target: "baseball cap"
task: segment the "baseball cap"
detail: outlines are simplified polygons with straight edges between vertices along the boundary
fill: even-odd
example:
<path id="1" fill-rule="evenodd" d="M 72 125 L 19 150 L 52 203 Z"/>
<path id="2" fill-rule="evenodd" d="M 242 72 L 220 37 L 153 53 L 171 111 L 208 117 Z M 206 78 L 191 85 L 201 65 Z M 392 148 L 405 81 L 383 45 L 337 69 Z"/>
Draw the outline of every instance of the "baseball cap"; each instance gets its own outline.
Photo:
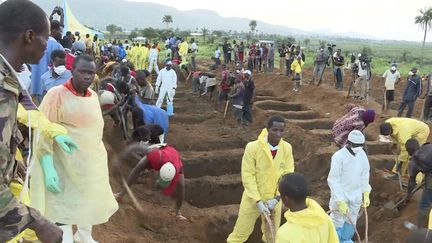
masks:
<path id="1" fill-rule="evenodd" d="M 170 60 L 166 62 L 166 65 L 172 65 L 172 60 L 171 62 Z"/>

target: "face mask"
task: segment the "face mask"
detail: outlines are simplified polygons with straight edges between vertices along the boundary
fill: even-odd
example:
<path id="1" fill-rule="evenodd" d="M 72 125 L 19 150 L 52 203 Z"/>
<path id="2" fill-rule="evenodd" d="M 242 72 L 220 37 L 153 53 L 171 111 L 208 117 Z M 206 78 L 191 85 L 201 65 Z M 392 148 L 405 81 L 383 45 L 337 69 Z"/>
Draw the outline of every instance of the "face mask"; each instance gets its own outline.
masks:
<path id="1" fill-rule="evenodd" d="M 56 74 L 60 76 L 64 74 L 67 69 L 65 69 L 67 68 L 63 65 L 55 67 L 53 69 Z"/>
<path id="2" fill-rule="evenodd" d="M 363 147 L 353 147 L 355 148 L 351 148 L 354 153 L 355 154 L 359 153 L 362 149 L 363 151 Z"/>

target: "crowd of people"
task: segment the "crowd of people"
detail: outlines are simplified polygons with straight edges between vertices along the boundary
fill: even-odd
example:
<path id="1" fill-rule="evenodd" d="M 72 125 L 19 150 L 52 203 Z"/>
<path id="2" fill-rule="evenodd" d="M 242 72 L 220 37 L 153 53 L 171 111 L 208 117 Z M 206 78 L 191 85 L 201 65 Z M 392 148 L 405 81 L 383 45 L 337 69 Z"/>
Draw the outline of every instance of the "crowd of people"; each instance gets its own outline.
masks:
<path id="1" fill-rule="evenodd" d="M 0 5 L 0 32 L 9 34 L 0 36 L 0 216 L 3 225 L 0 229 L 0 242 L 34 241 L 70 243 L 74 242 L 93 243 L 92 226 L 107 222 L 118 209 L 126 193 L 133 195 L 128 189 L 146 169 L 156 171 L 156 184 L 163 194 L 175 198 L 175 215 L 178 220 L 187 220 L 180 211 L 185 197 L 185 177 L 180 153 L 172 146 L 164 143 L 169 130 L 169 117 L 174 115 L 174 101 L 179 73 L 192 77 L 192 95 L 206 95 L 212 102 L 213 91 L 218 93 L 214 111 L 226 114 L 230 103 L 239 129 L 253 123 L 252 108 L 256 95 L 255 84 L 252 78 L 254 72 L 273 72 L 275 50 L 272 43 L 253 44 L 247 48 L 244 42 L 230 44 L 226 39 L 222 46 L 223 53 L 215 50 L 215 67 L 222 66 L 220 82 L 212 70 L 201 71 L 196 60 L 198 45 L 192 38 L 190 47 L 186 38 L 171 36 L 166 39 L 163 48 L 160 43 L 102 42 L 95 36 L 67 33 L 63 36 L 64 13 L 62 8 L 56 6 L 49 18 L 39 6 L 29 0 L 8 0 Z M 308 186 L 305 176 L 295 171 L 292 146 L 282 138 L 286 127 L 286 120 L 278 115 L 271 116 L 256 140 L 246 144 L 241 164 L 241 177 L 244 188 L 236 224 L 226 242 L 245 242 L 253 231 L 257 219 L 262 218 L 263 241 L 288 242 L 352 242 L 361 208 L 369 208 L 371 188 L 369 181 L 370 169 L 364 130 L 375 120 L 375 111 L 362 106 L 348 105 L 348 112 L 334 123 L 332 134 L 338 149 L 333 155 L 327 180 L 331 195 L 328 205 L 330 216 L 308 194 Z M 429 127 L 426 123 L 411 118 L 415 101 L 421 94 L 421 79 L 414 67 L 409 75 L 398 116 L 408 107 L 407 118 L 390 118 L 380 125 L 380 141 L 393 141 L 398 158 L 393 170 L 396 180 L 402 175 L 409 175 L 406 200 L 409 201 L 416 185 L 425 186 L 419 208 L 416 234 L 420 236 L 427 225 L 427 218 L 431 204 L 432 148 L 427 142 Z M 114 193 L 109 182 L 108 157 L 103 141 L 104 116 L 110 116 L 115 125 L 122 125 L 128 145 L 120 155 L 119 161 L 133 161 L 117 164 L 128 169 L 125 191 Z M 306 59 L 301 47 L 288 43 L 278 49 L 281 71 L 294 80 L 294 91 L 298 91 L 302 84 L 302 68 Z M 334 65 L 335 87 L 342 91 L 345 61 L 340 49 L 333 53 L 328 53 L 321 47 L 314 60 L 315 68 L 311 84 L 320 83 L 329 58 Z M 366 100 L 370 75 L 366 59 L 360 55 L 354 62 L 354 99 Z M 383 112 L 394 99 L 394 89 L 401 77 L 396 64 L 383 74 L 385 103 Z M 430 94 L 431 74 L 427 84 L 424 118 L 429 120 Z M 287 210 L 284 215 L 287 221 L 281 226 L 282 203 Z M 132 116 L 133 132 L 129 132 L 127 118 Z M 155 85 L 146 79 L 157 74 Z M 23 128 L 18 123 L 29 127 L 33 132 Z M 161 108 L 166 99 L 166 110 Z M 272 228 L 276 235 L 268 234 Z M 61 20 L 53 20 L 58 14 Z"/>

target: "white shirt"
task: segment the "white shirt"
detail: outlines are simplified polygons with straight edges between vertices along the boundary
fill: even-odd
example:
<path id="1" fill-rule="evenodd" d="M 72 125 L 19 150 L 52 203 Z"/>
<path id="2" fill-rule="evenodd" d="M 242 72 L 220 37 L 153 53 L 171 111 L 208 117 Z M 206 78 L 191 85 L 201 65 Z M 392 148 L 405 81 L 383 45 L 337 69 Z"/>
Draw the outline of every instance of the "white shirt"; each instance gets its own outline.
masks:
<path id="1" fill-rule="evenodd" d="M 191 46 L 191 50 L 194 51 L 198 50 L 197 49 L 197 45 L 194 41 Z"/>
<path id="2" fill-rule="evenodd" d="M 164 69 L 160 70 L 156 83 L 156 87 L 161 87 L 161 89 L 168 89 L 177 88 L 177 77 L 176 73 L 173 69 L 167 70 L 166 68 L 162 68 Z"/>
<path id="3" fill-rule="evenodd" d="M 149 55 L 149 59 L 152 60 L 157 59 L 158 55 L 158 50 L 155 48 L 151 48 L 150 51 Z"/>
<path id="4" fill-rule="evenodd" d="M 221 54 L 221 51 L 220 50 L 216 50 L 215 53 L 215 58 L 219 58 Z"/>
<path id="5" fill-rule="evenodd" d="M 386 70 L 382 77 L 385 78 L 385 86 L 386 90 L 394 90 L 395 88 L 395 83 L 401 76 L 399 71 L 397 69 L 393 74 L 390 70 Z"/>
<path id="6" fill-rule="evenodd" d="M 371 187 L 369 184 L 369 180 L 370 168 L 369 161 L 366 154 L 363 150 L 357 153 L 354 157 L 345 146 L 334 154 L 331 159 L 331 166 L 327 181 L 331 191 L 331 195 L 335 200 L 336 202 L 343 201 L 355 200 L 362 196 L 362 192 L 371 191 Z"/>
<path id="7" fill-rule="evenodd" d="M 358 68 L 358 75 L 361 76 L 367 76 L 367 69 L 362 67 L 360 60 L 357 59 L 355 62 L 357 64 Z"/>

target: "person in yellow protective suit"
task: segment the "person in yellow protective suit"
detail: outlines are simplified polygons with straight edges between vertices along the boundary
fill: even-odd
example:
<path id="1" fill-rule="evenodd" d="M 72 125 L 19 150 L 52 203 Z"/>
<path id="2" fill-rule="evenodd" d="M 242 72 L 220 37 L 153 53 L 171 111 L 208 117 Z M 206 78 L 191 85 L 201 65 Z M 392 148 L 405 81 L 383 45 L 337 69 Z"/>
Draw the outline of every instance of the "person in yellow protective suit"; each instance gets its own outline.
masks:
<path id="1" fill-rule="evenodd" d="M 37 109 L 36 105 L 32 102 L 30 94 L 23 88 L 21 92 L 21 99 L 18 105 L 17 114 L 17 121 L 22 124 L 26 126 L 36 130 L 36 134 L 40 133 L 40 135 L 44 136 L 48 139 L 54 140 L 61 149 L 68 153 L 72 153 L 77 147 L 73 141 L 67 134 L 67 129 L 57 123 L 53 123 L 48 120 L 44 114 Z M 19 85 L 22 85 L 21 80 Z"/>
<path id="2" fill-rule="evenodd" d="M 27 241 L 35 241 L 38 239 L 34 231 L 29 229 L 26 229 L 10 241 L 7 241 L 7 243 L 16 243 L 21 242 L 22 238 L 23 239 Z M 13 195 L 14 195 L 19 201 L 21 192 L 23 189 L 22 183 L 23 185 L 23 183 L 21 178 L 17 179 L 13 179 L 9 186 L 9 187 Z M 30 206 L 30 199 L 28 193 L 26 193 L 23 197 L 21 201 L 24 205 Z M 17 150 L 15 157 L 16 161 L 18 161 L 18 163 L 23 163 L 24 160 L 20 151 L 21 150 Z"/>
<path id="3" fill-rule="evenodd" d="M 132 45 L 130 49 L 130 56 L 128 55 L 129 60 L 133 63 L 136 69 L 136 70 L 140 70 L 138 69 L 137 54 L 137 50 L 138 50 L 136 45 L 134 44 L 136 43 L 132 43 Z"/>
<path id="4" fill-rule="evenodd" d="M 142 64 L 142 68 L 140 69 L 144 69 L 147 70 L 149 65 L 149 52 L 150 52 L 148 44 L 146 45 L 143 44 L 141 48 L 141 61 L 140 61 Z"/>
<path id="5" fill-rule="evenodd" d="M 394 173 L 400 172 L 401 175 L 407 175 L 407 170 L 408 166 L 409 156 L 405 146 L 406 141 L 411 138 L 415 138 L 419 143 L 421 145 L 426 143 L 428 137 L 430 132 L 429 126 L 425 123 L 421 121 L 415 119 L 409 118 L 404 118 L 399 117 L 395 118 L 390 118 L 380 125 L 380 134 L 385 137 L 390 137 L 393 139 L 393 143 L 398 146 L 400 151 L 399 155 L 393 170 Z"/>
<path id="6" fill-rule="evenodd" d="M 91 235 L 93 225 L 105 223 L 116 211 L 118 207 L 109 183 L 107 153 L 102 140 L 104 123 L 97 94 L 89 88 L 94 78 L 97 65 L 89 55 L 80 55 L 74 61 L 72 70 L 73 78 L 64 84 L 51 89 L 44 98 L 39 109 L 46 115 L 49 120 L 63 125 L 80 148 L 73 156 L 63 152 L 49 140 L 41 138 L 37 153 L 39 163 L 35 163 L 34 169 L 31 179 L 30 198 L 33 206 L 37 209 L 48 219 L 61 225 L 63 232 L 63 243 L 81 242 L 90 243 L 95 242 Z M 72 225 L 77 225 L 77 232 L 73 236 Z"/>
<path id="7" fill-rule="evenodd" d="M 142 69 L 144 65 L 141 61 L 142 61 L 142 57 L 143 53 L 142 49 L 141 44 L 137 43 L 137 45 L 135 47 L 135 58 L 136 68 L 137 70 L 141 70 Z"/>
<path id="8" fill-rule="evenodd" d="M 189 46 L 185 38 L 183 38 L 181 43 L 179 45 L 179 54 L 181 57 L 182 62 L 186 62 L 187 60 L 188 50 Z"/>
<path id="9" fill-rule="evenodd" d="M 257 140 L 249 143 L 246 146 L 242 161 L 242 167 L 241 172 L 242 182 L 245 189 L 241 200 L 238 218 L 233 231 L 229 236 L 227 240 L 228 243 L 238 243 L 245 242 L 253 231 L 256 220 L 263 214 L 272 214 L 275 223 L 274 227 L 276 231 L 279 228 L 281 216 L 281 205 L 278 190 L 278 182 L 280 177 L 290 172 L 294 172 L 294 162 L 291 145 L 282 139 L 285 127 L 285 120 L 279 116 L 271 116 L 268 121 L 267 128 L 262 131 Z M 266 241 L 265 236 L 265 221 L 262 221 L 263 240 Z"/>
<path id="10" fill-rule="evenodd" d="M 307 182 L 302 174 L 293 172 L 283 176 L 279 184 L 279 190 L 283 204 L 289 209 L 284 215 L 287 221 L 286 223 L 281 226 L 277 232 L 276 243 L 285 243 L 289 242 L 296 243 L 309 242 L 332 243 L 339 243 L 339 239 L 335 229 L 335 227 L 331 219 L 317 202 L 310 198 L 307 198 L 308 188 Z"/>

